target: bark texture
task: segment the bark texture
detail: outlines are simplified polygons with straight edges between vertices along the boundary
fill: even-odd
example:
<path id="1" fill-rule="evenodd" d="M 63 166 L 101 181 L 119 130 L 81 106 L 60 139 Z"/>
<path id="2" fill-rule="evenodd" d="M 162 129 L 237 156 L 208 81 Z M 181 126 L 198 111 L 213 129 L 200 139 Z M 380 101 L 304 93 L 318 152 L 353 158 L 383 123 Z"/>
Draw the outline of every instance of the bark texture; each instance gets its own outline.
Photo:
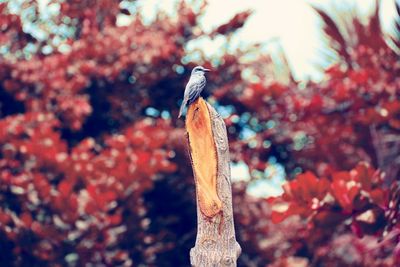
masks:
<path id="1" fill-rule="evenodd" d="M 197 236 L 195 246 L 190 252 L 190 257 L 191 265 L 197 267 L 230 266 L 236 266 L 237 259 L 241 253 L 241 249 L 235 238 L 234 222 L 233 218 L 229 148 L 225 123 L 215 109 L 207 103 L 201 97 L 189 106 L 186 118 L 186 126 L 188 137 L 190 152 L 196 187 L 197 211 Z"/>

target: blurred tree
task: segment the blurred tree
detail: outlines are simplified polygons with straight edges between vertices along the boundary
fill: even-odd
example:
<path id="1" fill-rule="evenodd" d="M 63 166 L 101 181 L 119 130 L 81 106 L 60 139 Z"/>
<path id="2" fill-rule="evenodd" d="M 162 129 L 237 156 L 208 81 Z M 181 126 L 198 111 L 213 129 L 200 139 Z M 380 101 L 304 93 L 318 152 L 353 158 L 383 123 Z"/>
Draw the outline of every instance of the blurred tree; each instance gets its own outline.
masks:
<path id="1" fill-rule="evenodd" d="M 197 21 L 207 6 L 203 4 L 193 9 L 184 2 L 179 3 L 176 20 L 160 13 L 152 23 L 146 23 L 134 10 L 135 2 L 102 0 L 98 1 L 51 1 L 46 6 L 51 12 L 45 17 L 37 1 L 12 1 L 0 4 L 0 240 L 1 266 L 84 266 L 90 264 L 104 266 L 188 266 L 189 250 L 194 244 L 196 219 L 192 172 L 185 152 L 183 122 L 175 120 L 186 77 L 194 64 L 187 62 L 186 43 L 204 34 Z M 390 37 L 381 32 L 378 6 L 366 25 L 355 15 L 342 15 L 348 22 L 337 22 L 326 12 L 317 8 L 332 50 L 337 52 L 338 63 L 325 70 L 325 81 L 302 86 L 289 77 L 283 83 L 271 79 L 271 57 L 259 54 L 258 47 L 224 54 L 216 61 L 218 72 L 211 73 L 209 87 L 218 103 L 228 114 L 226 119 L 233 161 L 245 161 L 254 177 L 264 172 L 272 155 L 284 166 L 289 178 L 283 197 L 267 201 L 247 196 L 244 183 L 234 184 L 235 217 L 239 241 L 244 251 L 238 262 L 243 266 L 395 266 L 400 258 L 399 203 L 399 166 L 400 94 L 399 35 Z M 211 36 L 229 35 L 244 24 L 250 13 L 246 11 L 212 31 Z M 116 26 L 119 14 L 131 15 L 132 21 L 128 26 Z M 247 60 L 250 53 L 258 55 L 256 60 Z M 241 79 L 249 73 L 258 79 Z M 270 220 L 280 221 L 288 218 L 275 226 Z"/>
<path id="2" fill-rule="evenodd" d="M 329 53 L 335 53 L 338 61 L 325 71 L 325 79 L 319 83 L 310 82 L 305 86 L 292 82 L 286 85 L 275 82 L 262 82 L 250 84 L 241 91 L 230 91 L 217 96 L 221 103 L 231 103 L 234 107 L 230 117 L 232 146 L 238 158 L 249 164 L 253 174 L 263 173 L 269 156 L 275 156 L 284 167 L 291 181 L 284 185 L 284 196 L 268 199 L 272 205 L 263 212 L 259 207 L 254 209 L 253 214 L 262 214 L 276 222 L 280 222 L 288 217 L 296 215 L 303 219 L 298 221 L 305 231 L 293 227 L 298 234 L 296 241 L 288 234 L 288 248 L 282 258 L 268 256 L 269 247 L 279 236 L 276 229 L 267 240 L 254 241 L 255 236 L 245 237 L 258 245 L 257 255 L 264 254 L 263 265 L 275 260 L 276 266 L 294 266 L 293 260 L 299 262 L 301 266 L 397 266 L 400 262 L 399 194 L 400 146 L 400 87 L 399 42 L 400 9 L 397 1 L 396 6 L 398 14 L 393 37 L 381 31 L 379 5 L 377 1 L 375 8 L 365 23 L 354 13 L 331 14 L 319 8 L 314 8 L 323 22 Z M 242 218 L 256 229 L 254 235 L 265 230 L 267 236 L 270 225 L 261 221 L 259 215 L 253 215 L 258 219 Z M 244 127 L 252 132 L 249 138 L 239 139 L 237 134 L 242 132 Z M 251 217 L 244 206 L 238 205 L 238 218 L 245 214 Z M 273 247 L 275 251 L 282 251 L 282 241 Z M 359 241 L 355 236 L 361 237 L 367 234 L 374 235 Z M 342 250 L 336 246 L 347 246 Z"/>
<path id="3" fill-rule="evenodd" d="M 183 123 L 172 118 L 177 116 L 178 101 L 182 96 L 186 75 L 193 65 L 181 65 L 185 55 L 185 43 L 203 33 L 197 25 L 197 19 L 204 11 L 204 4 L 195 11 L 184 2 L 179 3 L 176 20 L 161 14 L 147 26 L 139 14 L 132 14 L 132 21 L 128 26 L 118 27 L 116 23 L 118 14 L 129 14 L 126 1 L 99 1 L 52 1 L 47 4 L 49 14 L 45 15 L 36 1 L 1 3 L 0 74 L 0 144 L 0 246 L 2 250 L 0 261 L 2 266 L 86 266 L 90 263 L 99 266 L 188 266 L 189 250 L 194 243 L 196 221 L 192 173 L 181 141 L 185 139 L 183 129 L 174 130 Z M 235 20 L 225 25 L 231 32 L 245 23 L 240 16 L 241 23 L 235 25 Z M 240 79 L 240 72 L 236 72 L 236 81 Z M 222 68 L 219 73 L 229 73 Z"/>

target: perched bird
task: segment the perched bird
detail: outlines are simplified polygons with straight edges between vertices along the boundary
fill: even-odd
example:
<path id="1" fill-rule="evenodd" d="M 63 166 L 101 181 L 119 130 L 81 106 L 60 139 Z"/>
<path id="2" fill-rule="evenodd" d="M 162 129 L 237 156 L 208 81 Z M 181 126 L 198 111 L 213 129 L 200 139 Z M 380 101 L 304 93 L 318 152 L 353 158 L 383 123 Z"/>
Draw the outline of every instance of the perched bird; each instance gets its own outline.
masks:
<path id="1" fill-rule="evenodd" d="M 188 106 L 194 102 L 200 95 L 200 94 L 205 87 L 206 83 L 205 73 L 211 71 L 201 66 L 197 66 L 192 70 L 190 78 L 185 88 L 184 95 L 184 97 L 181 105 L 180 110 L 178 117 L 179 118 L 181 117 L 186 106 Z"/>

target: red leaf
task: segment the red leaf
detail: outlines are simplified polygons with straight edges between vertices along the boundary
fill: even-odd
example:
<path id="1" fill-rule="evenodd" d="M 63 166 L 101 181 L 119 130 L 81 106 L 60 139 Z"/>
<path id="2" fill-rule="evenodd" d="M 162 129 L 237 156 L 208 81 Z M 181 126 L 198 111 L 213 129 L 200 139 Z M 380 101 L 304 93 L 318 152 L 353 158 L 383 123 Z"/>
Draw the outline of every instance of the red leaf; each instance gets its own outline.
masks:
<path id="1" fill-rule="evenodd" d="M 58 186 L 58 190 L 61 194 L 61 195 L 65 197 L 69 195 L 71 193 L 73 186 L 73 184 L 69 181 L 65 180 L 61 182 L 60 183 Z"/>
<path id="2" fill-rule="evenodd" d="M 120 224 L 122 220 L 122 216 L 119 214 L 113 214 L 115 215 L 108 216 L 108 219 L 111 225 L 116 225 Z"/>
<path id="3" fill-rule="evenodd" d="M 333 175 L 333 181 L 331 185 L 332 192 L 339 203 L 343 209 L 347 212 L 351 212 L 353 208 L 353 203 L 354 199 L 360 191 L 358 183 L 350 179 L 350 174 L 347 172 L 338 172 Z"/>
<path id="4" fill-rule="evenodd" d="M 21 222 L 22 221 L 26 227 L 30 228 L 31 224 L 32 224 L 33 220 L 30 213 L 25 212 L 20 215 Z"/>

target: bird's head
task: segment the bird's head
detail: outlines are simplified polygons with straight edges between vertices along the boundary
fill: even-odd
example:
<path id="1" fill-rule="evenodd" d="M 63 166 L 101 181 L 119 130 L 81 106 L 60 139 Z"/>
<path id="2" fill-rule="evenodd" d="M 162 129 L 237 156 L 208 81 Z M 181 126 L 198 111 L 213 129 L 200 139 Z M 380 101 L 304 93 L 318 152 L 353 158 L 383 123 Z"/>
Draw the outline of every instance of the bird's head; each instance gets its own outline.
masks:
<path id="1" fill-rule="evenodd" d="M 205 74 L 206 72 L 210 72 L 210 69 L 207 69 L 201 66 L 197 66 L 192 70 L 191 74 L 193 75 L 196 74 Z"/>

